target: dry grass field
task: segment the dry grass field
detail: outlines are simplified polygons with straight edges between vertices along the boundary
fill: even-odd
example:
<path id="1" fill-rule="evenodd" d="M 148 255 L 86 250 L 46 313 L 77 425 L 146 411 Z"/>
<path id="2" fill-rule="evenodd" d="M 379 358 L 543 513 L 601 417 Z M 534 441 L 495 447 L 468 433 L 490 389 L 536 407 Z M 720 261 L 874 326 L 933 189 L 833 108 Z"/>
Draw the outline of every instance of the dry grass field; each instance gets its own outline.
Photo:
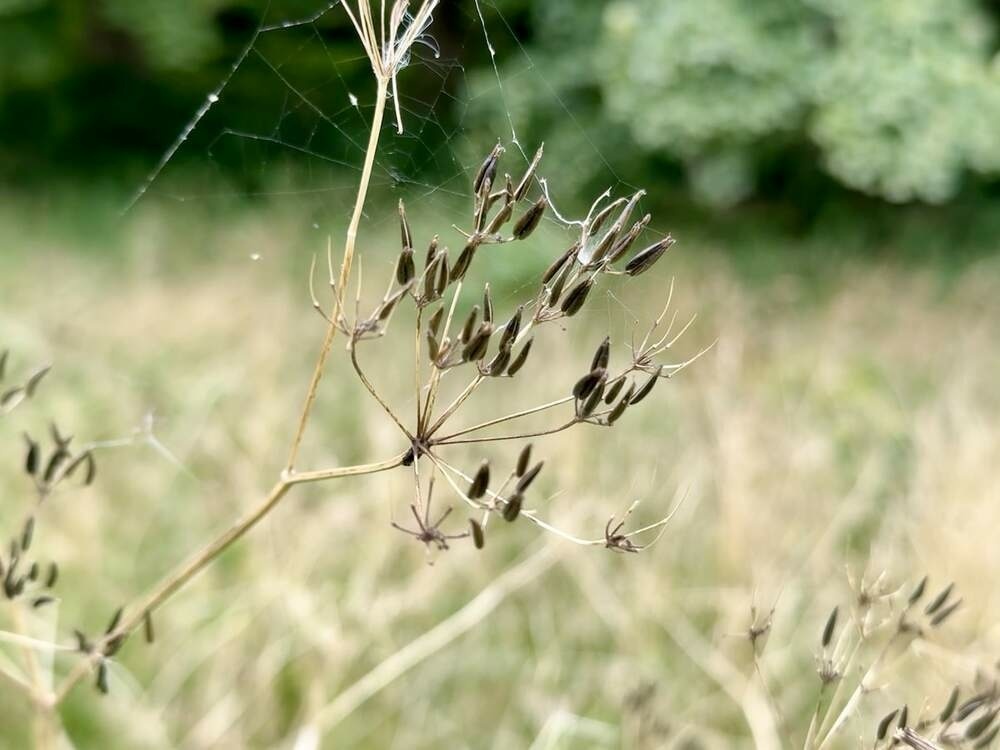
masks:
<path id="1" fill-rule="evenodd" d="M 696 246 L 682 238 L 677 249 L 624 296 L 595 299 L 564 335 L 551 330 L 513 386 L 491 391 L 459 418 L 473 420 L 565 395 L 606 331 L 623 357 L 635 316 L 643 327 L 656 317 L 672 277 L 680 316 L 699 315 L 677 349 L 680 360 L 718 339 L 713 349 L 610 431 L 588 425 L 534 444 L 547 467 L 531 500 L 545 517 L 583 536 L 601 537 L 607 518 L 641 499 L 637 517 L 651 522 L 681 503 L 660 542 L 637 556 L 574 546 L 525 523 L 491 526 L 482 552 L 465 539 L 433 557 L 388 522 L 404 519 L 412 488 L 406 472 L 390 472 L 303 488 L 156 615 L 156 643 L 129 642 L 111 665 L 108 697 L 83 683 L 62 710 L 68 734 L 78 748 L 677 748 L 802 747 L 820 686 L 815 660 L 824 623 L 835 604 L 844 618 L 859 606 L 849 581 L 886 572 L 886 586 L 911 586 L 927 573 L 934 592 L 952 580 L 964 603 L 954 616 L 889 664 L 830 747 L 870 747 L 879 717 L 906 703 L 912 717 L 934 714 L 955 684 L 991 675 L 1000 645 L 997 530 L 1000 526 L 1000 262 L 984 259 L 951 278 L 889 261 L 842 261 L 807 281 L 792 271 L 749 282 L 726 260 L 739 248 Z M 264 209 L 211 221 L 153 208 L 133 215 L 101 256 L 7 212 L 0 251 L 0 342 L 17 372 L 50 361 L 54 366 L 38 396 L 0 422 L 0 529 L 14 535 L 29 500 L 21 433 L 42 434 L 52 419 L 83 443 L 97 442 L 98 476 L 92 487 L 51 497 L 39 519 L 36 547 L 63 566 L 57 604 L 30 614 L 28 626 L 38 638 L 103 628 L 111 614 L 259 498 L 281 467 L 324 324 L 310 308 L 306 278 L 311 253 L 325 247 L 325 234 L 301 232 L 294 212 Z M 307 468 L 380 460 L 404 450 L 397 433 L 352 377 L 340 345 L 324 384 L 300 464 Z M 565 241 L 548 227 L 527 248 L 501 249 L 483 265 L 506 280 L 496 291 L 497 306 L 508 310 L 526 282 Z M 389 337 L 364 351 L 380 389 L 405 412 L 414 405 L 409 334 Z M 365 277 L 386 276 L 394 258 L 395 224 L 376 221 L 363 243 Z M 0 706 L 0 747 L 28 747 L 27 705 L 5 687 Z M 773 624 L 754 649 L 748 637 L 754 605 L 761 623 L 774 605 Z M 455 448 L 455 463 L 474 467 L 483 453 Z M 21 667 L 19 648 L 0 642 L 3 663 Z M 488 455 L 512 462 L 517 448 L 497 444 Z M 64 673 L 75 657 L 56 652 L 57 672 Z M 3 601 L 0 630 L 12 629 Z"/>

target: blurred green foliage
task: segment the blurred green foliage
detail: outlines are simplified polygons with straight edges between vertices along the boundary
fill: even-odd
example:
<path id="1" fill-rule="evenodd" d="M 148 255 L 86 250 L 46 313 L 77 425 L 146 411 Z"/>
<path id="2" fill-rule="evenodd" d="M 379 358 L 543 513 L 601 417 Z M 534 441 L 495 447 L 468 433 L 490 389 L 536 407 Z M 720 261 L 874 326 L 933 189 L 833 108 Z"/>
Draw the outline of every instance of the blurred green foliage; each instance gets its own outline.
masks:
<path id="1" fill-rule="evenodd" d="M 995 62 L 1000 4 L 986 0 L 608 0 L 480 0 L 504 82 L 502 96 L 488 95 L 497 85 L 473 0 L 444 2 L 433 31 L 444 58 L 461 60 L 461 76 L 408 75 L 411 99 L 436 102 L 440 127 L 421 128 L 420 138 L 429 153 L 459 131 L 476 143 L 504 136 L 508 113 L 526 147 L 545 139 L 551 164 L 559 164 L 571 184 L 606 182 L 611 174 L 625 182 L 676 186 L 701 204 L 723 208 L 757 197 L 810 210 L 830 197 L 856 193 L 895 203 L 942 203 L 971 195 L 988 195 L 1000 168 L 1000 140 L 992 133 L 1000 115 L 1000 69 Z M 222 77 L 261 23 L 308 16 L 323 4 L 314 0 L 0 0 L 0 169 L 16 182 L 69 170 L 94 175 L 134 175 L 154 161 Z M 315 23 L 268 37 L 266 55 L 298 90 L 320 92 L 334 77 L 339 91 L 365 91 L 367 78 L 344 14 L 334 10 Z M 286 116 L 288 91 L 253 53 L 228 90 L 225 120 L 205 129 L 215 135 L 227 128 L 260 132 L 279 124 L 307 132 L 310 124 Z M 205 161 L 206 145 L 181 157 Z M 337 156 L 335 132 L 322 153 Z M 211 158 L 225 167 L 227 157 L 221 148 Z"/>

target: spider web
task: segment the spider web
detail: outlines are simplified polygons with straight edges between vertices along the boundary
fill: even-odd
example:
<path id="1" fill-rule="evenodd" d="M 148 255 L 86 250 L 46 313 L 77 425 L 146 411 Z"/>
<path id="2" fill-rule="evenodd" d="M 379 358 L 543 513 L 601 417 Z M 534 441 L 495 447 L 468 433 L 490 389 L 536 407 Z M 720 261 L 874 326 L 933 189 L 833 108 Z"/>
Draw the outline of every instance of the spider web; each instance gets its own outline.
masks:
<path id="1" fill-rule="evenodd" d="M 339 0 L 318 2 L 312 12 L 286 19 L 270 6 L 218 84 L 211 90 L 128 202 L 126 212 L 152 194 L 182 202 L 260 197 L 292 201 L 325 232 L 347 221 L 362 166 L 374 99 L 374 85 L 367 62 Z M 532 86 L 550 97 L 577 141 L 592 151 L 584 157 L 600 166 L 603 184 L 616 193 L 636 189 L 620 176 L 542 70 L 503 13 L 489 0 L 474 0 L 470 3 L 445 3 L 437 8 L 428 34 L 415 45 L 410 63 L 399 77 L 399 102 L 404 130 L 398 134 L 387 116 L 372 178 L 372 204 L 396 192 L 412 207 L 434 200 L 437 213 L 459 212 L 459 202 L 468 200 L 471 180 L 485 152 L 500 138 L 508 148 L 513 172 L 527 164 L 539 144 L 522 142 L 519 116 L 506 103 L 511 86 Z M 582 203 L 572 199 L 577 187 L 563 180 L 556 195 L 542 182 L 554 207 L 547 220 L 571 224 Z M 210 165 L 203 189 L 192 189 L 190 175 L 174 164 L 183 161 Z M 465 61 L 486 59 L 493 81 L 482 75 L 471 81 Z M 479 105 L 484 99 L 499 103 L 503 116 L 488 118 Z M 461 27 L 442 44 L 437 28 L 447 21 L 447 27 Z M 259 108 L 252 92 L 262 92 Z"/>

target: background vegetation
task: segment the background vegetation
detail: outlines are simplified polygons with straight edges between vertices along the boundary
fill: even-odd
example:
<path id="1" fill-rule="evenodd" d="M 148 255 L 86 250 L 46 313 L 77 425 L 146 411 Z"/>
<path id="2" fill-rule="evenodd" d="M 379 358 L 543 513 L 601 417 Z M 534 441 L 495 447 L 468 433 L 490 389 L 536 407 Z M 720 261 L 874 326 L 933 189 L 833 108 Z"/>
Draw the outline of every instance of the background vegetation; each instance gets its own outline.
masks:
<path id="1" fill-rule="evenodd" d="M 996 2 L 653 1 L 495 0 L 482 5 L 503 86 L 499 92 L 474 4 L 445 2 L 433 29 L 441 51 L 405 71 L 407 116 L 420 135 L 391 140 L 363 232 L 366 269 L 388 267 L 397 241 L 392 202 L 405 194 L 417 236 L 446 231 L 483 149 L 515 125 L 526 150 L 545 139 L 547 172 L 571 209 L 585 188 L 639 184 L 680 244 L 628 307 L 606 297 L 526 375 L 558 397 L 605 330 L 623 347 L 631 318 L 655 317 L 668 279 L 676 275 L 680 310 L 699 314 L 682 357 L 719 337 L 712 355 L 654 394 L 659 403 L 622 426 L 623 441 L 586 431 L 536 447 L 547 457 L 546 511 L 567 525 L 592 531 L 634 498 L 648 516 L 687 498 L 661 545 L 636 558 L 573 548 L 518 525 L 491 536 L 483 553 L 462 544 L 427 567 L 421 548 L 387 523 L 406 482 L 389 474 L 309 491 L 289 504 L 162 612 L 155 648 L 129 647 L 112 671 L 112 696 L 79 690 L 64 713 L 77 747 L 598 748 L 751 747 L 751 726 L 773 700 L 784 746 L 800 747 L 818 686 L 813 657 L 829 609 L 855 601 L 844 572 L 888 570 L 891 582 L 955 580 L 966 601 L 949 630 L 921 649 L 863 709 L 841 744 L 851 748 L 890 707 L 939 705 L 955 682 L 994 674 L 1000 607 L 994 584 L 1000 511 L 1000 426 L 996 180 L 1000 157 Z M 265 3 L 227 0 L 0 0 L 0 341 L 18 368 L 54 361 L 45 396 L 0 425 L 0 528 L 20 519 L 22 428 L 39 433 L 54 416 L 85 441 L 127 441 L 101 452 L 95 487 L 49 505 L 39 543 L 64 563 L 63 602 L 35 624 L 99 629 L 113 610 L 230 518 L 275 474 L 322 327 L 307 303 L 308 258 L 347 224 L 341 187 L 351 188 L 360 154 L 345 145 L 361 128 L 344 96 L 354 92 L 365 107 L 368 75 L 342 14 L 262 39 L 259 48 L 295 89 L 315 95 L 337 127 L 294 104 L 263 58 L 252 54 L 149 195 L 123 218 L 120 209 L 259 28 Z M 380 457 L 394 437 L 342 369 L 326 380 L 305 461 L 326 464 Z M 383 661 L 478 601 L 474 622 L 365 701 L 350 686 Z M 551 223 L 529 248 L 491 258 L 498 305 L 510 300 L 567 238 Z M 778 603 L 761 682 L 746 638 L 752 604 L 765 611 Z M 25 748 L 23 704 L 0 700 L 0 748 Z M 265 19 L 305 18 L 317 2 L 274 1 Z M 403 401 L 409 384 L 391 369 L 381 374 L 387 392 Z M 277 143 L 217 138 L 226 130 L 280 135 Z M 493 585 L 495 609 L 475 598 Z"/>

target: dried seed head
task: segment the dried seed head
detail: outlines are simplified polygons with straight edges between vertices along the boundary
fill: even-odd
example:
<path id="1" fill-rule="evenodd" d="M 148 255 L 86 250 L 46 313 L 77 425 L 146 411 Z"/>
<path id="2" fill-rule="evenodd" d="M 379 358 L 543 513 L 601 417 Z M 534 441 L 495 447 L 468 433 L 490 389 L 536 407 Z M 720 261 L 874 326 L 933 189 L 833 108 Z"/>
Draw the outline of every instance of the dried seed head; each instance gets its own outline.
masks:
<path id="1" fill-rule="evenodd" d="M 467 494 L 470 499 L 477 500 L 484 496 L 488 487 L 490 476 L 489 462 L 484 460 L 477 471 L 471 483 L 470 488 Z"/>
<path id="2" fill-rule="evenodd" d="M 552 284 L 546 302 L 549 307 L 554 307 L 558 304 L 565 286 L 571 275 L 571 269 L 568 264 L 557 276 L 555 280 Z"/>
<path id="3" fill-rule="evenodd" d="M 507 376 L 513 377 L 522 368 L 526 361 L 530 352 L 533 341 L 533 338 L 528 340 L 508 367 L 507 372 Z"/>
<path id="4" fill-rule="evenodd" d="M 544 147 L 543 143 L 536 152 L 527 170 L 522 179 L 513 193 L 513 199 L 517 201 L 521 200 L 526 194 L 529 188 L 535 172 L 540 161 L 543 155 Z"/>
<path id="5" fill-rule="evenodd" d="M 494 319 L 494 310 L 489 283 L 487 283 L 484 288 L 483 305 L 483 317 L 486 322 L 492 323 Z"/>
<path id="6" fill-rule="evenodd" d="M 492 325 L 484 320 L 461 352 L 463 361 L 477 361 L 482 359 L 486 354 L 489 344 L 490 337 L 492 334 Z"/>
<path id="7" fill-rule="evenodd" d="M 587 234 L 591 237 L 596 236 L 613 212 L 625 204 L 627 199 L 623 197 L 615 200 L 599 212 L 590 223 L 587 229 Z"/>
<path id="8" fill-rule="evenodd" d="M 487 233 L 491 235 L 495 234 L 512 218 L 514 207 L 514 202 L 506 202 L 498 211 L 491 221 L 487 229 Z"/>
<path id="9" fill-rule="evenodd" d="M 515 472 L 516 476 L 523 477 L 528 468 L 532 451 L 532 444 L 528 442 L 522 449 L 519 455 Z"/>
<path id="10" fill-rule="evenodd" d="M 479 306 L 473 306 L 468 315 L 460 334 L 460 341 L 464 344 L 468 342 L 475 331 L 478 318 L 479 310 Z"/>
<path id="11" fill-rule="evenodd" d="M 35 524 L 35 520 L 34 516 L 29 516 L 22 530 L 21 543 L 21 549 L 26 552 L 30 549 L 33 539 Z"/>
<path id="12" fill-rule="evenodd" d="M 630 402 L 631 406 L 637 404 L 649 395 L 659 378 L 662 368 L 651 374 L 648 379 L 639 389 L 632 398 Z"/>
<path id="13" fill-rule="evenodd" d="M 608 254 L 608 263 L 612 264 L 616 262 L 630 250 L 635 241 L 650 222 L 651 218 L 651 214 L 647 214 L 637 222 L 623 235 L 620 238 Z"/>
<path id="14" fill-rule="evenodd" d="M 544 465 L 544 461 L 540 461 L 522 475 L 518 480 L 515 491 L 515 495 L 520 495 L 526 491 L 538 476 Z"/>
<path id="15" fill-rule="evenodd" d="M 605 234 L 590 255 L 587 265 L 593 267 L 602 261 L 616 244 L 623 227 L 620 222 L 616 222 Z"/>
<path id="16" fill-rule="evenodd" d="M 925 592 L 928 581 L 928 576 L 925 575 L 913 590 L 908 599 L 908 605 L 912 606 L 914 604 L 921 598 Z"/>
<path id="17" fill-rule="evenodd" d="M 625 394 L 608 415 L 607 419 L 608 425 L 613 425 L 623 414 L 630 404 L 630 400 L 635 388 L 634 384 L 630 384 L 629 388 Z"/>
<path id="18" fill-rule="evenodd" d="M 521 305 L 507 323 L 502 332 L 499 344 L 500 350 L 508 351 L 515 341 L 521 326 L 523 310 L 523 305 Z"/>
<path id="19" fill-rule="evenodd" d="M 610 337 L 605 337 L 597 349 L 592 359 L 591 370 L 601 368 L 606 369 L 609 363 L 610 351 Z"/>
<path id="20" fill-rule="evenodd" d="M 603 368 L 598 368 L 588 373 L 577 381 L 573 388 L 572 392 L 575 398 L 581 401 L 587 399 L 594 390 L 603 382 L 606 377 L 606 370 Z"/>
<path id="21" fill-rule="evenodd" d="M 404 251 L 409 250 L 412 254 L 413 244 L 412 235 L 409 224 L 407 220 L 404 203 L 401 199 L 398 204 L 398 209 L 400 222 L 401 236 L 401 244 Z"/>
<path id="22" fill-rule="evenodd" d="M 469 519 L 471 535 L 476 549 L 483 549 L 485 541 L 484 531 L 481 525 L 474 519 Z"/>
<path id="23" fill-rule="evenodd" d="M 946 703 L 939 716 L 939 720 L 942 724 L 948 722 L 954 712 L 957 705 L 960 693 L 959 686 L 954 686 Z"/>
<path id="24" fill-rule="evenodd" d="M 953 591 L 954 583 L 950 583 L 929 603 L 925 609 L 925 614 L 932 615 L 940 609 L 945 603 Z"/>
<path id="25" fill-rule="evenodd" d="M 522 240 L 527 238 L 535 231 L 541 220 L 548 205 L 547 199 L 543 196 L 536 201 L 518 220 L 515 225 L 513 231 L 513 237 L 517 240 Z"/>
<path id="26" fill-rule="evenodd" d="M 603 378 L 589 395 L 580 408 L 580 417 L 587 418 L 593 414 L 603 397 L 605 380 Z"/>
<path id="27" fill-rule="evenodd" d="M 637 276 L 643 273 L 653 266 L 659 259 L 675 242 L 673 238 L 669 236 L 651 245 L 637 253 L 628 263 L 625 268 L 625 272 L 630 276 Z"/>
<path id="28" fill-rule="evenodd" d="M 450 282 L 451 276 L 448 264 L 448 253 L 446 248 L 439 254 L 441 259 L 438 265 L 438 270 L 435 288 L 435 297 L 441 297 L 444 293 L 447 287 Z"/>
<path id="29" fill-rule="evenodd" d="M 567 295 L 563 301 L 560 309 L 566 315 L 571 317 L 576 314 L 584 305 L 594 283 L 592 279 L 587 278 L 577 284 Z"/>
<path id="30" fill-rule="evenodd" d="M 604 399 L 606 404 L 610 405 L 617 397 L 621 391 L 626 381 L 625 376 L 623 375 L 617 378 L 609 384 Z"/>
<path id="31" fill-rule="evenodd" d="M 27 444 L 27 449 L 24 467 L 26 473 L 32 476 L 37 474 L 39 462 L 39 445 L 25 433 L 24 438 Z"/>
<path id="32" fill-rule="evenodd" d="M 576 255 L 579 245 L 575 244 L 561 255 L 547 268 L 542 277 L 542 283 L 547 284 L 551 282 Z"/>
<path id="33" fill-rule="evenodd" d="M 426 253 L 424 266 L 425 270 L 429 268 L 434 261 L 437 255 L 439 240 L 438 235 L 434 235 L 430 242 Z"/>
<path id="34" fill-rule="evenodd" d="M 506 500 L 502 513 L 504 520 L 508 522 L 514 522 L 519 515 L 521 511 L 523 500 L 523 495 L 516 493 Z"/>
<path id="35" fill-rule="evenodd" d="M 378 311 L 378 320 L 385 321 L 389 318 L 401 299 L 407 294 L 412 285 L 412 281 L 395 291 L 390 297 L 383 302 Z"/>
<path id="36" fill-rule="evenodd" d="M 490 363 L 488 370 L 490 377 L 500 377 L 511 361 L 511 351 L 508 347 L 500 350 Z"/>
<path id="37" fill-rule="evenodd" d="M 481 165 L 475 177 L 473 185 L 473 192 L 478 195 L 485 190 L 489 190 L 496 176 L 498 163 L 501 156 L 504 152 L 503 146 L 498 143 L 493 148 Z"/>
<path id="38" fill-rule="evenodd" d="M 822 648 L 828 648 L 832 640 L 836 627 L 839 611 L 839 607 L 834 607 L 829 616 L 822 632 L 821 641 Z"/>
<path id="39" fill-rule="evenodd" d="M 450 283 L 462 280 L 470 267 L 478 245 L 471 240 L 465 247 L 451 270 L 449 278 Z"/>
<path id="40" fill-rule="evenodd" d="M 876 735 L 876 739 L 880 741 L 884 740 L 893 721 L 899 712 L 899 709 L 895 709 L 881 719 L 877 726 Z"/>
<path id="41" fill-rule="evenodd" d="M 412 247 L 404 247 L 398 258 L 395 271 L 396 280 L 398 284 L 405 286 L 409 284 L 415 278 L 416 272 Z"/>

